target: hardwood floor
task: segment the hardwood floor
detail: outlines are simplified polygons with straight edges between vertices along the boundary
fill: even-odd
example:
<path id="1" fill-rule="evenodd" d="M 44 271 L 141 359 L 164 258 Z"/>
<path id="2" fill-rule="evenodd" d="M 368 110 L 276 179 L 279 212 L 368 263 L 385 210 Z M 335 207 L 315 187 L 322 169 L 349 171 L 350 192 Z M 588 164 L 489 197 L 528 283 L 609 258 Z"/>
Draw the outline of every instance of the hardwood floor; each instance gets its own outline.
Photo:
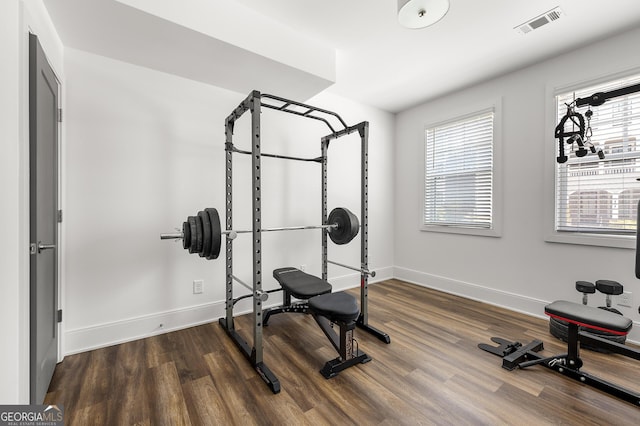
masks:
<path id="1" fill-rule="evenodd" d="M 369 287 L 370 323 L 391 335 L 391 345 L 386 345 L 357 328 L 356 337 L 360 348 L 374 359 L 370 362 L 352 367 L 326 381 L 317 370 L 337 355 L 311 317 L 299 314 L 275 315 L 264 330 L 265 362 L 280 380 L 282 391 L 274 395 L 256 374 L 217 322 L 68 357 L 57 366 L 45 404 L 64 404 L 66 425 L 231 425 L 311 425 L 480 424 L 539 425 L 550 424 L 637 425 L 640 421 L 640 408 L 567 378 L 542 367 L 510 371 L 501 368 L 501 359 L 477 348 L 477 343 L 489 343 L 492 336 L 527 342 L 536 338 L 544 340 L 546 354 L 565 353 L 566 347 L 549 334 L 547 321 L 394 280 L 389 280 Z M 585 350 L 581 352 L 585 365 L 584 370 L 640 392 L 640 363 L 617 355 L 606 355 Z M 251 340 L 250 316 L 236 318 L 236 328 Z"/>

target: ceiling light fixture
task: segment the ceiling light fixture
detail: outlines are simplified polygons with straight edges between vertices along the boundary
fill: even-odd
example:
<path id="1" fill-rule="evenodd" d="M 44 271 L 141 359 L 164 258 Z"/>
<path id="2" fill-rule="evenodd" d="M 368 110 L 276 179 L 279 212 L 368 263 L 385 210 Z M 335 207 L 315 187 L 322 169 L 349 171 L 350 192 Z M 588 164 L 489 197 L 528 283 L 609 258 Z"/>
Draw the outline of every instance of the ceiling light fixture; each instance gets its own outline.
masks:
<path id="1" fill-rule="evenodd" d="M 417 29 L 426 27 L 434 24 L 445 16 L 449 9 L 449 0 L 398 0 L 398 19 L 400 24 L 406 28 Z"/>

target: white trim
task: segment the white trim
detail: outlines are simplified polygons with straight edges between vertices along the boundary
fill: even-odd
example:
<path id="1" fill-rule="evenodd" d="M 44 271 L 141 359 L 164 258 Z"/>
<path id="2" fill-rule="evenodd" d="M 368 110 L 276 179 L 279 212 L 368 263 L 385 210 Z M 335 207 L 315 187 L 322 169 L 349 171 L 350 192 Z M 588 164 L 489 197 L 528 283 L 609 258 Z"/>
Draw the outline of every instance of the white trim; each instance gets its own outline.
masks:
<path id="1" fill-rule="evenodd" d="M 465 108 L 457 113 L 447 112 L 448 116 L 444 119 L 439 118 L 424 125 L 422 142 L 423 150 L 426 149 L 424 138 L 425 132 L 429 128 L 459 121 L 490 111 L 494 112 L 493 135 L 493 179 L 492 208 L 492 229 L 487 229 L 432 225 L 423 224 L 425 215 L 424 206 L 425 188 L 424 175 L 426 167 L 424 151 L 422 158 L 422 170 L 423 182 L 421 186 L 422 191 L 420 195 L 421 203 L 420 222 L 417 229 L 426 232 L 436 232 L 493 237 L 502 237 L 502 221 L 503 167 L 503 145 L 502 141 L 503 127 L 503 97 L 497 97 L 491 101 L 473 105 L 465 105 Z"/>
<path id="2" fill-rule="evenodd" d="M 473 235 L 479 236 L 494 237 L 498 238 L 502 236 L 501 232 L 494 228 L 493 229 L 473 228 L 467 228 L 459 226 L 447 226 L 429 225 L 421 224 L 420 231 L 431 232 L 436 232 L 456 234 Z M 495 214 L 494 217 L 495 220 Z"/>
<path id="3" fill-rule="evenodd" d="M 553 229 L 556 225 L 552 225 L 551 231 L 545 235 L 545 242 L 595 246 L 631 249 L 636 249 L 636 236 L 622 235 L 618 236 L 612 235 L 606 235 L 582 233 L 576 233 L 558 232 Z"/>
<path id="4" fill-rule="evenodd" d="M 395 277 L 400 280 L 458 296 L 505 308 L 511 310 L 540 318 L 546 318 L 544 314 L 544 307 L 551 302 L 494 289 L 478 284 L 456 280 L 432 274 L 400 267 L 395 267 Z"/>
<path id="5" fill-rule="evenodd" d="M 592 78 L 584 79 L 580 81 L 561 84 L 554 87 L 552 96 L 554 97 L 560 94 L 572 91 L 577 91 L 590 86 L 594 86 L 614 80 L 621 79 L 634 75 L 640 74 L 640 67 L 633 67 L 633 68 L 611 73 L 601 74 Z M 555 100 L 553 106 L 553 113 L 555 116 Z"/>
<path id="6" fill-rule="evenodd" d="M 481 302 L 538 318 L 548 318 L 544 313 L 544 307 L 551 302 L 500 290 L 473 283 L 456 280 L 423 272 L 400 267 L 394 267 L 394 275 L 397 279 L 450 294 Z M 627 337 L 628 342 L 640 344 L 640 323 L 634 321 L 634 326 Z M 539 336 L 540 340 L 544 340 L 549 336 Z"/>

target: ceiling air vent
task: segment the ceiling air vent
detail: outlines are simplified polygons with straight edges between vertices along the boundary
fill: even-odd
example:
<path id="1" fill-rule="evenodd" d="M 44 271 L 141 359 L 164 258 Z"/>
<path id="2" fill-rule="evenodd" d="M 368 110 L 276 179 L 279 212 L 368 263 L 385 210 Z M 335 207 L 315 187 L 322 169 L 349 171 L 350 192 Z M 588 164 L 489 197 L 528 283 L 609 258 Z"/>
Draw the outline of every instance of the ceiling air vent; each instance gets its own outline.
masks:
<path id="1" fill-rule="evenodd" d="M 547 24 L 550 22 L 555 21 L 561 18 L 564 14 L 560 7 L 557 7 L 540 15 L 514 28 L 518 32 L 521 34 L 526 34 Z"/>

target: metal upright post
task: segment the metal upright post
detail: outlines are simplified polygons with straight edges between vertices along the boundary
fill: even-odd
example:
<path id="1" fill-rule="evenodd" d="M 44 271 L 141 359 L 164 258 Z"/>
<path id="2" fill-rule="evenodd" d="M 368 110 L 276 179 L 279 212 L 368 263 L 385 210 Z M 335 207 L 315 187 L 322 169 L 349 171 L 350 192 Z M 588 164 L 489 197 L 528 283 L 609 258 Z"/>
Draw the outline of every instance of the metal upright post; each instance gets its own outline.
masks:
<path id="1" fill-rule="evenodd" d="M 252 191 L 253 199 L 252 201 L 253 211 L 253 291 L 254 295 L 262 292 L 262 283 L 261 244 L 261 178 L 260 131 L 261 97 L 259 92 L 254 92 L 251 103 L 252 155 Z M 263 362 L 262 302 L 259 298 L 253 297 L 254 327 L 254 345 L 252 357 L 252 361 L 256 364 Z"/>
<path id="2" fill-rule="evenodd" d="M 328 156 L 327 158 L 329 140 L 324 138 L 321 141 L 322 168 L 321 183 L 321 190 L 322 220 L 322 224 L 326 225 L 328 213 L 327 196 L 328 191 L 327 182 Z M 326 232 L 322 232 L 322 279 L 326 281 L 328 280 L 328 266 L 327 262 L 328 258 L 328 240 Z"/>
<path id="3" fill-rule="evenodd" d="M 368 149 L 369 123 L 365 121 L 361 123 L 357 126 L 361 140 L 361 236 L 361 267 L 363 271 L 368 271 Z M 386 343 L 390 343 L 390 339 L 389 335 L 373 327 L 368 324 L 368 274 L 361 272 L 361 292 L 360 315 L 357 321 L 357 325 L 376 337 Z"/>
<path id="4" fill-rule="evenodd" d="M 226 185 L 226 207 L 225 211 L 226 219 L 226 230 L 233 229 L 232 216 L 232 176 L 233 132 L 235 121 L 230 117 L 226 120 L 225 127 L 226 140 L 225 155 Z M 225 327 L 229 330 L 234 330 L 233 311 L 233 263 L 232 259 L 233 251 L 233 240 L 230 238 L 226 238 L 226 320 Z"/>
<path id="5" fill-rule="evenodd" d="M 363 122 L 359 129 L 359 134 L 361 138 L 361 228 L 361 268 L 368 271 L 368 138 L 369 122 Z M 368 324 L 368 276 L 364 271 L 361 275 L 361 316 L 363 324 Z"/>
<path id="6" fill-rule="evenodd" d="M 257 91 L 253 91 L 231 114 L 226 121 L 226 166 L 226 231 L 232 230 L 232 152 L 240 152 L 252 155 L 252 173 L 253 185 L 252 189 L 253 223 L 252 227 L 253 241 L 253 316 L 254 320 L 253 329 L 253 346 L 252 348 L 234 328 L 233 313 L 233 299 L 232 288 L 234 280 L 232 258 L 232 238 L 226 238 L 226 318 L 220 318 L 220 323 L 262 379 L 274 393 L 280 392 L 280 384 L 278 379 L 263 362 L 263 324 L 262 299 L 256 296 L 262 294 L 261 237 L 261 213 L 260 128 L 261 94 Z M 250 109 L 251 114 L 252 148 L 250 153 L 241 151 L 234 148 L 232 138 L 235 121 Z"/>

